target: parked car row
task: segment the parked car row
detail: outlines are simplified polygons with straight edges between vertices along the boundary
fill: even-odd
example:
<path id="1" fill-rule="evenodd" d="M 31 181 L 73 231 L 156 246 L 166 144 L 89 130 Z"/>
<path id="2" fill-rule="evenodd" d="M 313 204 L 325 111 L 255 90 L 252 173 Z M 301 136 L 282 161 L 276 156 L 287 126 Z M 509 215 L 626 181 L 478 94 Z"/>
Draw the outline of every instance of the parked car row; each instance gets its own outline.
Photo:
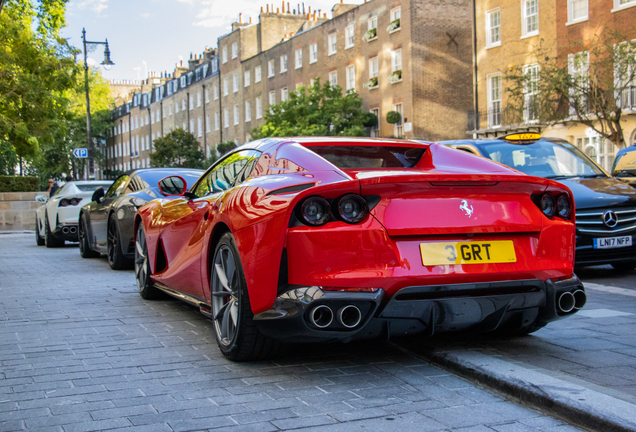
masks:
<path id="1" fill-rule="evenodd" d="M 193 305 L 213 321 L 218 347 L 229 360 L 242 361 L 271 357 L 286 342 L 327 342 L 418 334 L 429 336 L 442 332 L 467 331 L 520 335 L 534 332 L 550 322 L 569 316 L 584 306 L 587 298 L 582 284 L 574 273 L 575 249 L 586 264 L 599 257 L 617 266 L 629 267 L 634 259 L 629 210 L 636 205 L 629 185 L 615 181 L 571 145 L 527 134 L 516 134 L 493 140 L 472 140 L 436 143 L 401 140 L 326 137 L 265 139 L 248 143 L 228 153 L 207 170 L 145 169 L 123 174 L 106 191 L 99 187 L 77 214 L 76 222 L 81 256 L 87 259 L 105 253 L 112 269 L 133 268 L 140 296 L 149 300 L 168 294 Z M 617 219 L 613 227 L 604 222 L 607 212 Z M 601 195 L 601 204 L 594 202 L 594 194 Z M 618 259 L 602 258 L 612 252 Z"/>

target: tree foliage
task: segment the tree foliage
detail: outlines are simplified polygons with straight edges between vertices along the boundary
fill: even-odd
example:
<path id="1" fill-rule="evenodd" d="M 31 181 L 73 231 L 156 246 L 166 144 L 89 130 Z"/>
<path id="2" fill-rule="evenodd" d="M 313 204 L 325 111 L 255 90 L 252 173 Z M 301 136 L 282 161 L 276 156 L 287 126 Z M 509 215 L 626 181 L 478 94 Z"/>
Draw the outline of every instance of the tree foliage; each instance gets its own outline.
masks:
<path id="1" fill-rule="evenodd" d="M 636 104 L 631 92 L 636 90 L 636 44 L 618 32 L 606 28 L 589 38 L 570 42 L 571 51 L 576 53 L 563 58 L 548 56 L 544 41 L 533 54 L 539 66 L 538 74 L 530 73 L 528 68 L 516 67 L 506 73 L 508 101 L 504 117 L 508 119 L 508 123 L 524 123 L 535 121 L 552 125 L 567 121 L 578 122 L 590 128 L 619 147 L 624 147 L 625 141 L 621 122 L 624 106 Z"/>
<path id="2" fill-rule="evenodd" d="M 367 114 L 362 108 L 362 99 L 356 92 L 348 92 L 343 95 L 342 89 L 338 86 L 331 86 L 328 81 L 321 85 L 320 80 L 316 79 L 312 85 L 306 88 L 302 86 L 295 91 L 289 93 L 289 99 L 269 107 L 265 114 L 265 123 L 259 127 L 252 130 L 251 136 L 255 139 L 269 137 L 304 136 L 363 136 Z"/>
<path id="3" fill-rule="evenodd" d="M 64 133 L 68 102 L 64 94 L 73 84 L 80 70 L 74 59 L 74 49 L 69 46 L 66 40 L 59 37 L 58 31 L 65 24 L 64 13 L 66 0 L 42 0 L 35 5 L 27 0 L 9 0 L 5 4 L 0 15 L 0 139 L 10 144 L 17 155 L 29 158 L 37 157 L 41 142 L 53 141 L 55 136 Z"/>
<path id="4" fill-rule="evenodd" d="M 154 140 L 154 152 L 150 154 L 150 163 L 152 167 L 167 167 L 198 168 L 200 169 L 207 168 L 204 153 L 194 135 L 181 128 L 177 128 L 169 132 L 162 137 Z"/>

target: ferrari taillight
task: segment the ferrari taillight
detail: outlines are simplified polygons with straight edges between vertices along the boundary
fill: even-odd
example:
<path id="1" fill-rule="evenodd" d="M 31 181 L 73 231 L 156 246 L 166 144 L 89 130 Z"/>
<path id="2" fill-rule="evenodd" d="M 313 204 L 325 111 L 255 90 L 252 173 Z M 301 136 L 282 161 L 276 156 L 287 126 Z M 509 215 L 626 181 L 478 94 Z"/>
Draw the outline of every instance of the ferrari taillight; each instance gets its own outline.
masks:
<path id="1" fill-rule="evenodd" d="M 323 225 L 328 222 L 331 216 L 330 205 L 324 198 L 317 196 L 312 196 L 303 201 L 299 208 L 299 217 L 303 223 L 312 226 L 318 226 Z"/>
<path id="2" fill-rule="evenodd" d="M 550 218 L 557 216 L 568 221 L 570 218 L 572 213 L 571 208 L 572 210 L 571 197 L 566 193 L 557 193 L 547 192 L 540 195 L 536 198 L 535 202 L 544 215 Z"/>
<path id="3" fill-rule="evenodd" d="M 345 222 L 348 223 L 353 224 L 361 222 L 369 212 L 367 202 L 361 196 L 354 194 L 347 194 L 338 199 L 336 204 L 338 216 Z"/>

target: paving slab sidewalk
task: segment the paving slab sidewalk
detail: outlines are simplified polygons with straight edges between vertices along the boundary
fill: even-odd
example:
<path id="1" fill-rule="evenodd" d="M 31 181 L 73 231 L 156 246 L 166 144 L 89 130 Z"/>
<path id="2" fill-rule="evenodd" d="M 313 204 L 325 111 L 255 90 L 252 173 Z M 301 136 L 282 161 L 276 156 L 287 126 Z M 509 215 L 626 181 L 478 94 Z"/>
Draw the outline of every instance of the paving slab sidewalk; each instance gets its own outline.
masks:
<path id="1" fill-rule="evenodd" d="M 49 249 L 36 246 L 32 235 L 5 235 L 0 240 L 0 431 L 43 430 L 63 432 L 104 430 L 147 431 L 188 431 L 211 430 L 258 431 L 299 430 L 324 431 L 379 430 L 406 432 L 478 431 L 482 432 L 529 431 L 571 432 L 580 430 L 539 411 L 523 407 L 389 344 L 374 342 L 346 345 L 300 347 L 289 355 L 270 361 L 238 364 L 225 360 L 216 346 L 213 325 L 194 308 L 174 300 L 145 301 L 137 294 L 132 271 L 111 271 L 105 259 L 81 259 L 77 247 Z"/>
<path id="2" fill-rule="evenodd" d="M 574 423 L 597 430 L 623 430 L 636 431 L 636 290 L 585 283 L 588 296 L 588 304 L 575 315 L 553 323 L 529 336 L 513 338 L 500 338 L 484 335 L 458 339 L 445 336 L 423 342 L 410 339 L 400 341 L 399 345 L 420 354 L 425 358 L 448 369 L 538 408 L 563 417 Z"/>

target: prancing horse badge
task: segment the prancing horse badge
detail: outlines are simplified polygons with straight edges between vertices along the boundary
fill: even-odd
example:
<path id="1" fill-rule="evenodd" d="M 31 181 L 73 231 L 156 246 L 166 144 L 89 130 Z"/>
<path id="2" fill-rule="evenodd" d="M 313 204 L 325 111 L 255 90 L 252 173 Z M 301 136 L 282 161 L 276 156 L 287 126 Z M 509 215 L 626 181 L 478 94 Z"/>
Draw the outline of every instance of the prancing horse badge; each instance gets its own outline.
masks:
<path id="1" fill-rule="evenodd" d="M 459 209 L 464 211 L 466 216 L 471 217 L 473 213 L 473 205 L 469 206 L 467 200 L 462 200 Z"/>

